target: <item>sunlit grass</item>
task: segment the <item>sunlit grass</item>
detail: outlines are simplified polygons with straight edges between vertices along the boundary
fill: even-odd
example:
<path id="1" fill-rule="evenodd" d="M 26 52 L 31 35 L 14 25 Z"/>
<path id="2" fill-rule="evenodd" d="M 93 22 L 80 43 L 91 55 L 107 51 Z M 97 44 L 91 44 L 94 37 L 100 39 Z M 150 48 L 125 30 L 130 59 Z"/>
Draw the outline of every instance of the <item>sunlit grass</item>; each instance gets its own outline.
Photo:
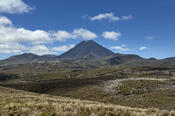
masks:
<path id="1" fill-rule="evenodd" d="M 110 104 L 106 104 L 97 102 L 82 100 L 68 98 L 52 96 L 42 94 L 38 94 L 21 91 L 17 90 L 0 87 L 0 115 L 5 116 L 15 116 L 19 115 L 24 116 L 24 115 L 35 116 L 35 115 L 40 116 L 88 116 L 175 116 L 175 111 L 169 111 L 163 110 L 163 111 L 156 109 L 146 109 L 132 108 L 114 105 Z"/>

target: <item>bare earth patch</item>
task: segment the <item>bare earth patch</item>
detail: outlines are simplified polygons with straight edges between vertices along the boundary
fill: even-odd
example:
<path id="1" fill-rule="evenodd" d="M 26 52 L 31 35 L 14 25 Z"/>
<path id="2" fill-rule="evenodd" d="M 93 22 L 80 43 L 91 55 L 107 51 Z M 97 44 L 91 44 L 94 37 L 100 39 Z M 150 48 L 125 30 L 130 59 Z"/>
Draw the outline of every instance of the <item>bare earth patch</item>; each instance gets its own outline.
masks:
<path id="1" fill-rule="evenodd" d="M 159 78 L 127 78 L 123 79 L 118 79 L 109 81 L 104 83 L 104 89 L 106 92 L 116 94 L 117 93 L 116 88 L 122 85 L 122 82 L 127 81 L 137 81 L 141 80 L 150 81 L 166 81 L 170 80 L 171 82 L 171 79 Z M 172 88 L 173 89 L 174 88 L 175 90 L 175 86 L 173 85 L 170 86 L 165 88 L 162 87 L 161 89 L 167 89 Z"/>

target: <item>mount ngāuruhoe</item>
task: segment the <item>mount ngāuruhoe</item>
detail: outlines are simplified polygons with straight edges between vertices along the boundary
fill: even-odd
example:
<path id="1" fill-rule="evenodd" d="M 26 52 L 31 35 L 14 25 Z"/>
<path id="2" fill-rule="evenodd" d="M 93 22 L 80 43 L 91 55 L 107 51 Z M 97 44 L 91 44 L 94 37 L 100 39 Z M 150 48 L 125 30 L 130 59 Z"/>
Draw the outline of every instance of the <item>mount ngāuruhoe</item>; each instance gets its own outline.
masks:
<path id="1" fill-rule="evenodd" d="M 70 59 L 85 58 L 100 58 L 112 55 L 115 54 L 112 51 L 98 44 L 94 41 L 92 40 L 88 40 L 90 41 L 83 41 L 75 46 L 75 47 L 63 54 L 59 56 L 59 58 L 66 59 Z"/>

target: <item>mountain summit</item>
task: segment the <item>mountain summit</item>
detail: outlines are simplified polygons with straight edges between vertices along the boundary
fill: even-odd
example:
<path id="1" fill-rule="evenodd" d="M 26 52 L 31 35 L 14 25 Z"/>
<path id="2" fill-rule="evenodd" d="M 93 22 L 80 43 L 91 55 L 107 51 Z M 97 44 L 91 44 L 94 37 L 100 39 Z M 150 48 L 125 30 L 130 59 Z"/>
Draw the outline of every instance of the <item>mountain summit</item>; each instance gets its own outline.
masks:
<path id="1" fill-rule="evenodd" d="M 69 59 L 84 58 L 99 58 L 109 56 L 115 54 L 112 51 L 100 45 L 94 41 L 93 40 L 89 40 L 87 41 L 83 41 L 78 44 L 73 48 L 61 55 L 59 57 L 63 59 Z"/>

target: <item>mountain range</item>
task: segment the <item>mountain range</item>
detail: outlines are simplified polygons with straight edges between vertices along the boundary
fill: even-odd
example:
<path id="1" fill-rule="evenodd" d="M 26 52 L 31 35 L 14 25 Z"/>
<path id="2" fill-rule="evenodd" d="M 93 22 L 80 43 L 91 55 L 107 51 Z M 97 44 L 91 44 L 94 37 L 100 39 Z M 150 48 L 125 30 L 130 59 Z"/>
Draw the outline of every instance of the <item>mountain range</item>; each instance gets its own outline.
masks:
<path id="1" fill-rule="evenodd" d="M 124 54 L 114 53 L 110 50 L 100 45 L 94 41 L 92 40 L 88 40 L 90 41 L 83 41 L 76 45 L 75 47 L 64 53 L 59 56 L 53 55 L 43 55 L 41 56 L 29 53 L 25 53 L 20 55 L 13 56 L 11 57 L 0 61 L 0 66 L 6 66 L 13 65 L 26 64 L 37 63 L 50 62 L 54 63 L 55 62 L 61 62 L 63 63 L 68 61 L 77 62 L 83 62 L 85 65 L 88 61 L 88 64 L 92 62 L 94 63 L 94 65 L 100 64 L 101 65 L 117 65 L 136 66 L 157 66 L 174 67 L 175 65 L 175 57 L 163 59 L 160 60 L 153 58 L 146 59 L 134 54 Z"/>

